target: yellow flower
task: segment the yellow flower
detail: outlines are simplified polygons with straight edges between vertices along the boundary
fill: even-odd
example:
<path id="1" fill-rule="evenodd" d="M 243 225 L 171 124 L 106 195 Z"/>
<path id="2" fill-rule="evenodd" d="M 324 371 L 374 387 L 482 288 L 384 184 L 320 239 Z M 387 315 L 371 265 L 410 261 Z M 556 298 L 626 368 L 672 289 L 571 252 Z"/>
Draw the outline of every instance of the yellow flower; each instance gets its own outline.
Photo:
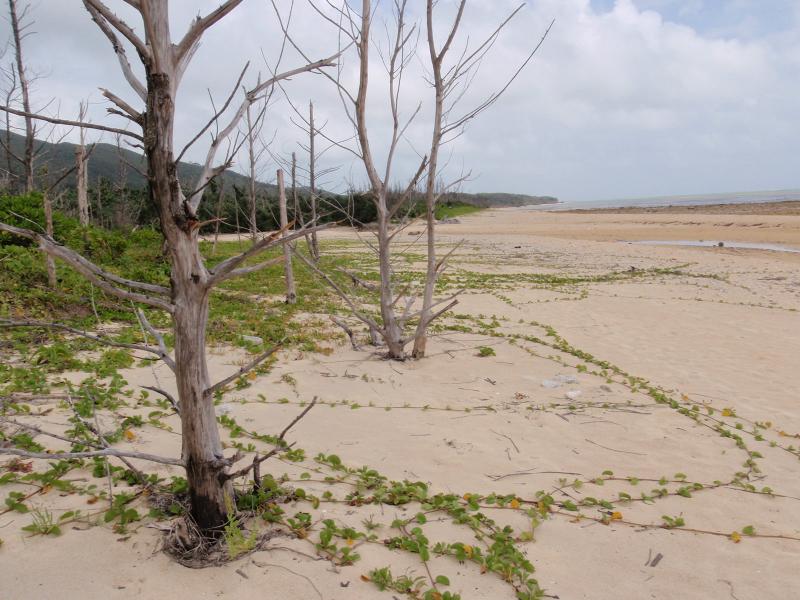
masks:
<path id="1" fill-rule="evenodd" d="M 465 501 L 469 501 L 471 497 L 471 495 L 470 493 L 466 493 L 463 496 L 463 498 Z"/>
<path id="2" fill-rule="evenodd" d="M 722 416 L 725 417 L 730 417 L 733 415 L 733 411 L 729 408 L 724 408 L 722 411 Z"/>
<path id="3" fill-rule="evenodd" d="M 511 500 L 511 501 L 509 504 L 511 508 L 516 509 L 520 508 L 520 503 L 518 499 L 515 498 Z"/>
<path id="4" fill-rule="evenodd" d="M 135 434 L 132 430 L 128 429 L 127 428 L 124 432 L 124 436 L 126 440 L 131 441 L 135 440 L 136 439 L 136 435 Z"/>
<path id="5" fill-rule="evenodd" d="M 473 554 L 473 550 L 472 546 L 465 544 L 463 546 L 464 551 L 467 556 L 467 557 L 471 558 Z"/>
<path id="6" fill-rule="evenodd" d="M 622 520 L 623 516 L 621 512 L 617 511 L 615 511 L 610 515 L 611 520 Z"/>
<path id="7" fill-rule="evenodd" d="M 734 531 L 729 536 L 731 540 L 735 543 L 739 543 L 741 540 L 741 535 L 738 531 Z"/>
<path id="8" fill-rule="evenodd" d="M 354 540 L 349 538 L 345 540 L 347 541 L 346 542 L 347 546 L 353 546 L 354 544 Z"/>

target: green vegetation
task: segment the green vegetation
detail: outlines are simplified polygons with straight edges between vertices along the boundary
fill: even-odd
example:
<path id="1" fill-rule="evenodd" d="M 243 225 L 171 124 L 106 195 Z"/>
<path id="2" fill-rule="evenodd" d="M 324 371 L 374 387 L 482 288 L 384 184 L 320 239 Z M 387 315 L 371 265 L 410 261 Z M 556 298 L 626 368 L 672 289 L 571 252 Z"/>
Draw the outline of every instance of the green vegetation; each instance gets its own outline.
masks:
<path id="1" fill-rule="evenodd" d="M 475 213 L 481 211 L 482 208 L 474 205 L 458 202 L 445 202 L 437 205 L 435 212 L 435 218 L 438 220 L 455 218 Z"/>

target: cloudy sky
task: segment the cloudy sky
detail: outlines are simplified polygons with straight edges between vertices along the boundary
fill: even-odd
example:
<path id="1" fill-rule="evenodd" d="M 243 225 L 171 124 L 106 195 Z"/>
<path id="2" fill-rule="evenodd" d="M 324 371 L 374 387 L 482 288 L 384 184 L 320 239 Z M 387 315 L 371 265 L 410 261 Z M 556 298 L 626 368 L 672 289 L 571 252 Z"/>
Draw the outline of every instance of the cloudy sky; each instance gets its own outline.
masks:
<path id="1" fill-rule="evenodd" d="M 556 195 L 563 201 L 772 189 L 800 188 L 800 103 L 800 0 L 530 0 L 487 56 L 457 110 L 466 110 L 503 84 L 555 18 L 555 24 L 543 46 L 505 95 L 446 148 L 448 163 L 444 179 L 471 173 L 465 191 L 496 191 Z M 107 87 L 134 103 L 106 39 L 89 19 L 79 0 L 33 0 L 34 34 L 25 41 L 30 67 L 43 75 L 35 87 L 37 104 L 56 97 L 63 117 L 75 115 L 80 99 L 89 99 L 93 121 L 121 126 L 121 120 L 108 116 L 97 87 Z M 246 0 L 233 14 L 207 34 L 178 96 L 178 148 L 204 124 L 211 110 L 209 92 L 219 103 L 228 92 L 243 64 L 250 59 L 249 83 L 274 66 L 281 38 L 269 0 Z M 404 116 L 423 106 L 401 147 L 393 180 L 400 182 L 412 172 L 429 139 L 431 90 L 425 79 L 425 52 L 410 62 L 402 103 Z M 332 138 L 344 139 L 351 133 L 334 86 L 318 75 L 304 75 L 286 84 L 285 91 L 299 108 L 314 100 L 320 122 Z M 337 48 L 336 32 L 313 13 L 302 0 L 297 0 L 290 26 L 297 42 L 314 59 L 333 53 Z M 292 109 L 280 93 L 274 96 L 263 131 L 273 153 L 284 156 L 296 151 L 303 162 L 302 132 L 291 123 Z M 458 49 L 475 44 L 517 4 L 510 0 L 472 0 L 468 5 Z M 389 130 L 384 77 L 376 54 L 369 108 L 371 142 L 382 160 Z M 321 158 L 321 167 L 340 167 L 324 181 L 330 190 L 364 183 L 363 170 L 345 151 L 333 148 Z M 210 0 L 171 0 L 171 18 L 174 37 L 181 35 L 192 17 L 217 6 Z M 355 69 L 352 53 L 342 57 L 342 81 L 353 84 Z M 384 24 L 392 16 L 382 8 L 377 15 L 376 46 L 385 43 Z M 135 16 L 122 0 L 108 0 L 109 5 L 138 27 Z M 296 52 L 286 51 L 281 65 L 285 70 L 302 62 Z M 440 0 L 439 16 L 442 27 L 450 14 L 453 0 Z M 265 181 L 274 178 L 275 165 L 266 158 L 261 167 Z M 411 0 L 411 20 L 418 18 L 422 0 Z M 190 158 L 199 161 L 206 150 L 200 143 Z M 7 22 L 0 22 L 2 39 L 11 33 Z M 289 1 L 276 2 L 286 12 Z"/>

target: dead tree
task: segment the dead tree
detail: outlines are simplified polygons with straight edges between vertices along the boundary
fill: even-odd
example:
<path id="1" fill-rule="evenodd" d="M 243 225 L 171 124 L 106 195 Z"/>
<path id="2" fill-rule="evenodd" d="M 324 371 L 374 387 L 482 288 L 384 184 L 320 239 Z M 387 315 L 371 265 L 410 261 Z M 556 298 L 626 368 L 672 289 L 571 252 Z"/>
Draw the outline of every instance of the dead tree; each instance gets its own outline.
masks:
<path id="1" fill-rule="evenodd" d="M 80 127 L 80 139 L 75 151 L 76 159 L 76 186 L 78 213 L 80 224 L 86 228 L 89 224 L 88 180 L 88 157 L 86 152 L 85 139 L 85 128 Z M 79 115 L 79 121 L 85 121 L 87 105 L 82 102 L 80 106 Z"/>
<path id="2" fill-rule="evenodd" d="M 316 164 L 315 141 L 316 132 L 314 120 L 314 109 L 313 102 L 309 102 L 309 184 L 310 200 L 311 222 L 316 224 L 318 218 L 317 211 L 316 180 Z M 318 239 L 316 233 L 312 232 L 310 235 L 310 253 L 314 261 L 319 261 L 320 256 Z"/>
<path id="3" fill-rule="evenodd" d="M 461 0 L 442 49 L 437 51 L 433 35 L 433 0 L 427 2 L 428 51 L 434 76 L 433 84 L 435 96 L 430 149 L 405 185 L 397 190 L 390 189 L 396 170 L 396 158 L 407 131 L 422 109 L 418 105 L 405 120 L 401 114 L 401 87 L 416 50 L 417 25 L 406 23 L 408 0 L 393 0 L 394 24 L 388 46 L 383 52 L 371 33 L 374 1 L 362 0 L 360 15 L 346 1 L 339 6 L 327 3 L 333 14 L 329 16 L 314 4 L 315 10 L 336 27 L 339 37 L 355 47 L 358 60 L 358 88 L 352 92 L 342 82 L 340 67 L 339 77 L 327 76 L 337 87 L 347 116 L 355 132 L 357 149 L 351 150 L 364 166 L 369 192 L 376 209 L 375 243 L 370 245 L 377 257 L 380 280 L 379 284 L 380 322 L 370 318 L 348 301 L 353 314 L 368 326 L 372 335 L 376 331 L 385 343 L 390 359 L 406 359 L 406 345 L 415 340 L 414 356 L 424 356 L 427 329 L 431 322 L 456 304 L 458 292 L 441 299 L 434 299 L 435 284 L 446 264 L 447 256 L 437 260 L 435 245 L 435 204 L 440 193 L 463 181 L 465 176 L 443 186 L 437 186 L 440 148 L 448 135 L 454 137 L 460 134 L 467 123 L 496 102 L 531 59 L 542 42 L 536 46 L 503 86 L 477 105 L 452 118 L 451 113 L 475 75 L 479 65 L 502 31 L 522 7 L 518 7 L 481 43 L 471 49 L 468 40 L 459 49 L 455 63 L 442 66 L 456 36 L 467 2 Z M 413 310 L 418 299 L 412 285 L 394 286 L 393 243 L 409 223 L 408 216 L 418 186 L 423 179 L 427 180 L 426 197 L 428 255 L 425 286 L 421 309 Z M 377 48 L 387 76 L 391 127 L 384 153 L 385 163 L 378 167 L 369 133 L 368 105 L 370 54 L 373 47 Z M 407 327 L 417 321 L 414 335 L 408 335 Z M 345 295 L 339 286 L 335 286 L 341 297 Z M 324 278 L 332 285 L 330 277 Z"/>
<path id="4" fill-rule="evenodd" d="M 1 142 L 6 158 L 6 169 L 10 189 L 15 178 L 14 168 L 14 164 L 22 162 L 21 158 L 16 155 L 13 151 L 11 138 L 12 134 L 12 126 L 11 115 L 8 113 L 4 113 L 4 125 L 5 127 L 4 138 Z M 5 80 L 3 92 L 5 105 L 10 106 L 18 101 L 19 87 L 15 63 L 13 62 L 7 67 L 3 66 L 3 75 Z"/>
<path id="5" fill-rule="evenodd" d="M 225 158 L 217 163 L 217 154 L 239 125 L 249 106 L 259 101 L 278 81 L 334 65 L 338 54 L 274 75 L 247 91 L 240 104 L 228 112 L 246 71 L 242 72 L 226 103 L 175 157 L 174 130 L 177 93 L 183 76 L 204 34 L 239 5 L 242 0 L 228 0 L 206 15 L 193 20 L 182 40 L 172 40 L 168 0 L 125 0 L 141 19 L 147 39 L 142 38 L 101 0 L 84 0 L 84 7 L 111 44 L 127 81 L 145 106 L 140 110 L 106 89 L 102 93 L 114 106 L 109 111 L 141 127 L 142 134 L 115 127 L 57 119 L 2 107 L 16 115 L 47 120 L 60 125 L 80 126 L 126 135 L 145 150 L 150 201 L 156 206 L 171 268 L 170 287 L 127 280 L 106 271 L 47 235 L 1 223 L 0 230 L 34 240 L 41 250 L 66 262 L 107 294 L 164 311 L 171 315 L 174 338 L 174 361 L 182 430 L 182 456 L 179 463 L 185 467 L 191 502 L 191 515 L 203 533 L 213 536 L 227 521 L 232 489 L 230 467 L 239 456 L 224 457 L 213 405 L 213 394 L 231 382 L 227 379 L 210 384 L 205 347 L 210 294 L 213 288 L 226 280 L 264 268 L 270 261 L 243 267 L 246 260 L 305 232 L 296 232 L 282 238 L 280 232 L 266 236 L 244 251 L 208 269 L 200 251 L 198 210 L 208 183 L 227 168 L 241 145 L 237 142 Z M 177 175 L 177 164 L 187 150 L 215 125 L 221 124 L 217 133 L 213 135 L 198 179 L 186 196 Z M 146 76 L 142 82 L 130 63 L 120 36 L 135 50 Z M 247 366 L 254 369 L 259 363 L 257 359 Z"/>
<path id="6" fill-rule="evenodd" d="M 15 60 L 15 69 L 20 91 L 22 108 L 25 113 L 31 113 L 30 92 L 30 82 L 23 58 L 22 41 L 26 35 L 27 27 L 23 21 L 30 7 L 26 5 L 20 13 L 18 9 L 17 0 L 9 0 L 9 18 L 11 23 Z M 24 115 L 25 131 L 25 139 L 23 155 L 21 161 L 23 169 L 24 191 L 28 193 L 34 192 L 34 166 L 35 154 L 34 149 L 36 130 L 33 117 Z"/>
<path id="7" fill-rule="evenodd" d="M 500 90 L 494 92 L 477 105 L 453 117 L 453 112 L 487 52 L 505 26 L 512 20 L 522 7 L 518 7 L 503 21 L 495 31 L 473 50 L 462 52 L 452 64 L 445 66 L 445 60 L 456 39 L 466 6 L 467 0 L 460 0 L 452 25 L 441 49 L 437 49 L 435 38 L 434 17 L 435 0 L 426 0 L 426 29 L 427 47 L 432 76 L 432 85 L 435 98 L 429 161 L 426 173 L 425 207 L 427 252 L 425 286 L 412 352 L 414 358 L 424 358 L 427 342 L 427 330 L 430 324 L 438 315 L 434 310 L 434 294 L 436 283 L 446 264 L 446 260 L 437 260 L 435 229 L 436 224 L 435 213 L 437 203 L 441 195 L 463 181 L 464 177 L 443 186 L 437 186 L 440 149 L 451 137 L 460 135 L 467 123 L 495 103 L 533 57 L 549 33 L 552 22 L 538 43 Z"/>
<path id="8" fill-rule="evenodd" d="M 284 272 L 286 283 L 286 304 L 295 304 L 297 297 L 294 278 L 291 247 L 289 242 L 284 242 L 282 246 L 284 258 Z M 280 224 L 281 230 L 286 236 L 289 229 L 287 202 L 283 169 L 277 169 L 277 182 L 279 190 L 279 204 Z"/>

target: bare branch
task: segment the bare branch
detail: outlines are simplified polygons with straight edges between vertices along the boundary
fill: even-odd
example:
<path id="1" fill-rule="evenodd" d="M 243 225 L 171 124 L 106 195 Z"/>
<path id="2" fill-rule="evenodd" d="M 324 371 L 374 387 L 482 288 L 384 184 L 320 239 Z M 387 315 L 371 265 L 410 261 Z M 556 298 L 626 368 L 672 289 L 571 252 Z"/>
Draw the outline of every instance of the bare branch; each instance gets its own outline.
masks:
<path id="1" fill-rule="evenodd" d="M 246 113 L 248 106 L 260 99 L 260 95 L 280 81 L 285 80 L 302 73 L 319 70 L 326 67 L 335 66 L 335 61 L 341 54 L 337 53 L 329 57 L 273 76 L 246 93 L 244 100 L 225 128 L 215 137 L 209 148 L 204 165 L 195 187 L 195 191 L 189 196 L 187 200 L 192 212 L 196 213 L 203 195 L 203 191 L 214 175 L 212 166 L 220 146 L 231 134 L 236 128 Z"/>
<path id="2" fill-rule="evenodd" d="M 30 239 L 38 243 L 39 249 L 51 256 L 61 259 L 83 275 L 91 282 L 110 294 L 119 298 L 138 302 L 159 308 L 170 313 L 174 313 L 174 305 L 166 300 L 122 289 L 112 285 L 106 280 L 115 281 L 125 281 L 104 271 L 74 251 L 57 243 L 50 237 L 33 231 L 0 223 L 0 230 L 9 233 Z M 162 290 L 167 288 L 136 282 L 129 282 L 124 284 L 142 289 L 151 288 Z"/>
<path id="3" fill-rule="evenodd" d="M 95 18 L 95 14 L 101 15 L 103 19 L 121 34 L 134 46 L 141 57 L 146 58 L 151 57 L 150 49 L 141 38 L 139 38 L 130 26 L 129 26 L 116 15 L 100 0 L 84 0 L 84 5 L 90 13 L 95 21 L 99 23 Z M 141 5 L 136 8 L 141 9 Z M 115 45 L 115 52 L 117 50 Z"/>
<path id="4" fill-rule="evenodd" d="M 175 367 L 174 363 L 169 357 L 164 350 L 144 345 L 117 342 L 103 335 L 95 335 L 91 334 L 86 331 L 73 328 L 63 324 L 57 323 L 27 320 L 17 321 L 9 319 L 0 319 L 0 329 L 11 328 L 21 328 L 25 327 L 38 328 L 56 329 L 71 333 L 109 346 L 141 351 L 152 354 L 165 361 L 174 372 Z"/>
<path id="5" fill-rule="evenodd" d="M 138 459 L 161 464 L 185 467 L 185 463 L 181 460 L 144 453 L 123 451 L 112 448 L 105 448 L 100 450 L 80 452 L 61 452 L 43 453 L 31 452 L 15 448 L 4 447 L 0 446 L 0 454 L 5 454 L 19 456 L 25 458 L 47 460 L 68 460 L 85 458 L 106 457 L 112 457 Z"/>
<path id="6" fill-rule="evenodd" d="M 248 267 L 237 271 L 236 268 L 249 258 L 258 254 L 269 248 L 274 247 L 306 235 L 311 231 L 320 231 L 328 228 L 334 224 L 330 223 L 296 230 L 286 235 L 283 229 L 269 234 L 254 244 L 247 250 L 238 255 L 224 260 L 209 271 L 210 276 L 207 283 L 209 288 L 238 275 L 252 272 Z M 266 267 L 268 263 L 262 263 L 259 268 Z"/>
<path id="7" fill-rule="evenodd" d="M 86 0 L 84 0 L 84 5 L 89 13 L 93 20 L 110 41 L 119 61 L 123 74 L 128 83 L 142 100 L 146 102 L 147 93 L 146 88 L 136 76 L 128 59 L 123 45 L 122 45 L 106 19 Z M 141 9 L 138 1 L 134 8 Z"/>
<path id="8" fill-rule="evenodd" d="M 353 330 L 341 319 L 333 315 L 329 315 L 329 319 L 336 325 L 338 326 L 345 332 L 349 339 L 352 346 L 353 350 L 358 351 L 360 350 L 360 346 L 357 344 Z"/>
<path id="9" fill-rule="evenodd" d="M 373 319 L 361 312 L 347 293 L 330 277 L 309 259 L 302 254 L 293 249 L 293 253 L 308 267 L 325 281 L 347 304 L 354 316 L 370 327 L 370 329 L 379 330 L 381 329 L 377 323 Z"/>
<path id="10" fill-rule="evenodd" d="M 237 92 L 250 63 L 248 62 L 242 70 L 230 94 L 219 111 L 217 111 L 201 130 L 186 145 L 182 150 L 176 159 L 176 163 L 181 161 L 182 158 L 187 151 L 211 126 L 215 124 L 224 112 L 226 111 Z"/>
<path id="11" fill-rule="evenodd" d="M 155 338 L 159 348 L 161 358 L 174 373 L 176 370 L 176 366 L 174 360 L 169 356 L 169 352 L 163 337 L 150 323 L 145 314 L 140 308 L 136 308 L 136 314 L 141 326 Z"/>
<path id="12" fill-rule="evenodd" d="M 153 386 L 140 386 L 143 388 L 154 392 L 166 398 L 173 408 L 176 413 L 180 414 L 180 405 L 178 401 L 168 392 L 160 388 Z"/>
<path id="13" fill-rule="evenodd" d="M 226 479 L 231 479 L 246 475 L 253 470 L 256 488 L 260 486 L 260 476 L 259 470 L 260 464 L 281 451 L 292 447 L 284 442 L 286 435 L 301 419 L 305 417 L 312 408 L 316 405 L 318 398 L 314 397 L 311 403 L 296 417 L 287 425 L 277 438 L 277 443 L 275 447 L 265 455 L 260 457 L 256 454 L 251 465 L 240 470 L 226 475 Z"/>
<path id="14" fill-rule="evenodd" d="M 103 96 L 120 108 L 126 117 L 130 119 L 137 124 L 141 125 L 143 121 L 143 115 L 132 107 L 126 102 L 105 88 L 99 88 Z M 112 112 L 110 108 L 108 112 Z"/>
<path id="15" fill-rule="evenodd" d="M 204 33 L 238 6 L 243 0 L 227 0 L 216 9 L 204 17 L 197 16 L 189 28 L 187 32 L 176 48 L 176 56 L 179 63 L 185 63 L 192 54 L 199 43 Z"/>
<path id="16" fill-rule="evenodd" d="M 224 389 L 227 385 L 231 383 L 255 368 L 265 360 L 271 356 L 281 348 L 285 338 L 277 344 L 277 345 L 261 354 L 247 364 L 241 367 L 238 371 L 209 387 L 206 391 L 206 395 L 211 396 L 218 391 Z"/>
<path id="17" fill-rule="evenodd" d="M 5 106 L 0 106 L 0 111 L 24 117 L 28 117 L 58 125 L 62 125 L 74 127 L 80 127 L 109 132 L 132 137 L 142 142 L 145 140 L 142 136 L 127 130 L 106 126 L 89 123 L 68 120 L 50 117 L 40 114 L 21 111 Z"/>

